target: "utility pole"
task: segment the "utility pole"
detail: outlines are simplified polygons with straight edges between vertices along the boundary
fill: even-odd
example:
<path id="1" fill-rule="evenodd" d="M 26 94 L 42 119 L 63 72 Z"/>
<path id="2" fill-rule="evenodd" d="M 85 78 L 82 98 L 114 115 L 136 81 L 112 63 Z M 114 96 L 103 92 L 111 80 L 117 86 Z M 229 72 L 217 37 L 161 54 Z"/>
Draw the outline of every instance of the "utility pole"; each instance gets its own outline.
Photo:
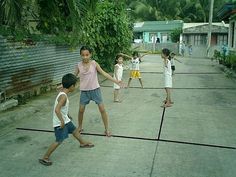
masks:
<path id="1" fill-rule="evenodd" d="M 207 46 L 207 57 L 210 57 L 210 51 L 211 43 L 211 39 L 212 25 L 213 12 L 214 0 L 211 0 L 210 8 L 209 17 L 209 25 L 208 38 L 207 43 L 208 41 Z"/>

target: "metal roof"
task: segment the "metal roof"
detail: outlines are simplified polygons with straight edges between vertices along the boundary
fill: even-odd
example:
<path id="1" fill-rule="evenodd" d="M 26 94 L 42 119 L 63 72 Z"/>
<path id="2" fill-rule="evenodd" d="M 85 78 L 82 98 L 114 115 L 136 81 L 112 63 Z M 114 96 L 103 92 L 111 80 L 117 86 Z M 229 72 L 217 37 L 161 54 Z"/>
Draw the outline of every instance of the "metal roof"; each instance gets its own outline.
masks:
<path id="1" fill-rule="evenodd" d="M 172 21 L 147 21 L 136 23 L 134 25 L 134 32 L 146 32 L 163 31 L 171 31 L 177 28 L 182 28 L 183 26 L 183 21 L 181 20 L 174 20 Z"/>
<path id="2" fill-rule="evenodd" d="M 74 69 L 77 62 L 81 60 L 79 50 L 71 51 L 68 47 L 62 46 L 58 46 L 42 43 L 38 43 L 32 46 L 25 46 L 21 43 L 9 42 L 7 40 L 0 36 L 0 63 L 1 61 L 0 70 L 0 92 L 4 92 L 6 95 L 6 97 L 9 97 L 23 93 L 36 88 L 48 85 L 54 85 L 60 83 L 63 75 L 70 72 L 74 73 Z"/>

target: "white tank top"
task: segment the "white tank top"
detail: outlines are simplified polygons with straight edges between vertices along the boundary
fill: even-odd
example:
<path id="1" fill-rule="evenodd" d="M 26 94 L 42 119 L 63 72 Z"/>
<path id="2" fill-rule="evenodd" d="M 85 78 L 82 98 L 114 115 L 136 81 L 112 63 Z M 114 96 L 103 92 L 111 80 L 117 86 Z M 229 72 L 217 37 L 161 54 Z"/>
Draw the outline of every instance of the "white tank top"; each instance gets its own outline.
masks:
<path id="1" fill-rule="evenodd" d="M 64 120 L 64 122 L 65 124 L 69 122 L 70 122 L 70 120 L 68 116 L 69 102 L 68 98 L 66 93 L 62 92 L 60 92 L 57 96 L 55 102 L 53 112 L 53 127 L 56 127 L 61 125 L 61 121 L 60 120 L 57 116 L 55 112 L 55 109 L 58 103 L 58 98 L 63 94 L 65 95 L 67 99 L 66 102 L 65 107 L 64 105 L 61 109 L 61 113 Z"/>

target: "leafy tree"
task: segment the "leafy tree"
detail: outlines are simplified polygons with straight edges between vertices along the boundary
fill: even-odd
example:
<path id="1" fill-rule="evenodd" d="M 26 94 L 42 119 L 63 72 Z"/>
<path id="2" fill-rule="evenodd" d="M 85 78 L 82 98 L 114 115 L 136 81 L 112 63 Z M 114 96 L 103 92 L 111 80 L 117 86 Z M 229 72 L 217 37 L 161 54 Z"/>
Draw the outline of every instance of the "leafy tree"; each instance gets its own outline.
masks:
<path id="1" fill-rule="evenodd" d="M 44 0 L 37 0 L 39 8 L 39 22 L 37 28 L 44 34 L 49 34 L 54 36 L 51 40 L 56 43 L 61 44 L 69 45 L 73 47 L 78 46 L 81 38 L 81 32 L 83 28 L 83 23 L 84 19 L 91 10 L 92 13 L 96 7 L 96 5 L 99 0 L 50 0 L 52 1 Z"/>
<path id="2" fill-rule="evenodd" d="M 130 47 L 132 36 L 132 26 L 129 22 L 128 13 L 125 5 L 124 0 L 102 0 L 104 1 L 94 0 L 54 0 L 49 2 L 48 0 L 38 0 L 40 8 L 39 13 L 40 20 L 38 28 L 41 32 L 55 36 L 56 42 L 60 44 L 64 44 L 76 47 L 82 44 L 90 45 L 94 50 L 94 56 L 106 71 L 112 71 L 114 60 L 116 54 Z"/>
<path id="3" fill-rule="evenodd" d="M 0 3 L 0 19 L 1 25 L 7 25 L 13 27 L 11 28 L 16 28 L 18 26 L 22 25 L 22 15 L 23 7 L 26 2 L 25 0 L 1 0 Z"/>
<path id="4" fill-rule="evenodd" d="M 177 28 L 171 33 L 170 37 L 171 35 L 171 41 L 174 42 L 178 42 L 180 37 L 181 32 L 182 34 L 182 29 L 181 28 Z"/>
<path id="5" fill-rule="evenodd" d="M 127 3 L 127 7 L 129 7 L 134 10 L 132 14 L 136 22 L 137 21 L 141 21 L 160 20 L 172 20 L 181 19 L 185 22 L 207 22 L 209 17 L 210 0 L 180 0 L 176 1 L 172 0 L 128 0 Z M 223 4 L 227 2 L 231 2 L 233 0 L 214 0 L 214 8 L 213 21 L 218 21 L 216 14 L 219 9 Z"/>
<path id="6" fill-rule="evenodd" d="M 95 55 L 95 59 L 97 59 L 101 66 L 108 71 L 112 71 L 113 67 L 115 55 L 122 51 L 124 51 L 130 48 L 132 37 L 132 27 L 127 16 L 127 12 L 124 5 L 123 1 L 109 1 L 105 0 L 97 5 L 95 12 L 89 12 L 86 19 L 83 20 L 86 22 L 83 26 L 83 35 L 82 40 L 84 44 L 87 44 L 93 47 Z"/>

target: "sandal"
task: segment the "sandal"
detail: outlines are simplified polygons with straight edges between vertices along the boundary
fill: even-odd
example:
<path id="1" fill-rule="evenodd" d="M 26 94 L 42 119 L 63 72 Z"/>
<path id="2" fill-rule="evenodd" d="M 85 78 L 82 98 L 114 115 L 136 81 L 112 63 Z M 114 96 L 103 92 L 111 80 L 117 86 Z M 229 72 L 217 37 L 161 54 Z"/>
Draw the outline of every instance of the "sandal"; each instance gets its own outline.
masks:
<path id="1" fill-rule="evenodd" d="M 163 99 L 163 103 L 166 103 L 168 101 L 164 100 Z M 175 103 L 171 101 L 170 104 L 174 104 Z"/>
<path id="2" fill-rule="evenodd" d="M 48 166 L 52 165 L 52 161 L 48 160 L 50 159 L 48 158 L 44 159 L 39 159 L 39 163 L 44 164 L 42 165 Z"/>
<path id="3" fill-rule="evenodd" d="M 165 104 L 160 107 L 164 108 L 171 107 L 173 105 L 169 104 Z"/>
<path id="4" fill-rule="evenodd" d="M 82 144 L 81 143 L 80 148 L 90 148 L 94 147 L 94 144 L 90 143 L 86 144 Z"/>

